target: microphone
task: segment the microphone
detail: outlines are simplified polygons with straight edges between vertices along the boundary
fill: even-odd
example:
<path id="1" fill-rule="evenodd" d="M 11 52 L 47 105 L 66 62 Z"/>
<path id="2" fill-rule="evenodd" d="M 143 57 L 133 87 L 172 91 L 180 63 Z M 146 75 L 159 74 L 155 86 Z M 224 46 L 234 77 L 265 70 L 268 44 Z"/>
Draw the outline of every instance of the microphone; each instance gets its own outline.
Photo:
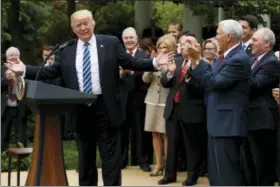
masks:
<path id="1" fill-rule="evenodd" d="M 36 81 L 38 80 L 39 76 L 40 73 L 42 69 L 45 65 L 51 56 L 55 54 L 64 48 L 68 46 L 73 45 L 76 40 L 77 39 L 71 39 L 63 43 L 62 44 L 58 43 L 54 46 L 54 48 L 51 52 L 46 58 L 45 60 L 40 67 L 36 75 L 35 80 Z"/>

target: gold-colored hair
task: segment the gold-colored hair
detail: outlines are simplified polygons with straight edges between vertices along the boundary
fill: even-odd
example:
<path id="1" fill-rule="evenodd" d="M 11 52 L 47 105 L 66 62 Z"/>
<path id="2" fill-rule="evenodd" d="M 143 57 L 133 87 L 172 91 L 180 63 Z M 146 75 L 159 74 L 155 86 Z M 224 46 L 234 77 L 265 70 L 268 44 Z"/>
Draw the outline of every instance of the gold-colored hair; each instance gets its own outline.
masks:
<path id="1" fill-rule="evenodd" d="M 176 53 L 177 51 L 176 40 L 171 34 L 167 34 L 159 38 L 156 44 L 156 46 L 157 50 L 159 46 L 163 43 L 165 43 L 167 46 L 167 52 L 174 52 Z"/>

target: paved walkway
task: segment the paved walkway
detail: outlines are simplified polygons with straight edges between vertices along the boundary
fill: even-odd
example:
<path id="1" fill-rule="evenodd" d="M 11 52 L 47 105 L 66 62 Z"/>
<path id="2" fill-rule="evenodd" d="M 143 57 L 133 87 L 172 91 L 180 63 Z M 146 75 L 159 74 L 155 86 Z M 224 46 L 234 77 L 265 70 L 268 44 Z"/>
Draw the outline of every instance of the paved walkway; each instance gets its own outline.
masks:
<path id="1" fill-rule="evenodd" d="M 156 182 L 162 178 L 162 176 L 158 177 L 150 177 L 148 173 L 142 171 L 137 167 L 127 167 L 129 168 L 123 170 L 122 173 L 122 185 L 125 186 L 158 186 Z M 67 170 L 67 175 L 70 187 L 71 186 L 78 186 L 78 172 L 77 174 L 75 170 Z M 186 178 L 186 173 L 184 172 L 179 172 L 177 178 L 177 183 L 172 183 L 168 186 L 181 186 L 182 181 Z M 208 186 L 208 179 L 204 177 L 200 177 L 198 181 L 198 185 L 201 186 Z M 5 172 L 6 173 L 1 173 L 1 186 L 7 186 L 7 173 Z M 21 172 L 21 186 L 24 186 L 27 175 L 27 172 Z M 12 186 L 16 186 L 16 172 L 12 172 L 12 179 L 11 184 Z M 99 174 L 99 186 L 103 186 L 101 174 L 101 169 L 98 170 Z"/>

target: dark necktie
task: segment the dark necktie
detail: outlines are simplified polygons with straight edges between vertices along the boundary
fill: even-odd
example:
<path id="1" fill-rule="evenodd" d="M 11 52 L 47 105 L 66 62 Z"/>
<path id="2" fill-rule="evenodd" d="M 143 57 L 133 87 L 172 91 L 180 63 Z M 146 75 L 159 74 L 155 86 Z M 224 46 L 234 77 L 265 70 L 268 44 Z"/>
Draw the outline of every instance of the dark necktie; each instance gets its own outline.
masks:
<path id="1" fill-rule="evenodd" d="M 251 69 L 255 68 L 259 63 L 258 59 L 257 57 L 251 67 Z"/>

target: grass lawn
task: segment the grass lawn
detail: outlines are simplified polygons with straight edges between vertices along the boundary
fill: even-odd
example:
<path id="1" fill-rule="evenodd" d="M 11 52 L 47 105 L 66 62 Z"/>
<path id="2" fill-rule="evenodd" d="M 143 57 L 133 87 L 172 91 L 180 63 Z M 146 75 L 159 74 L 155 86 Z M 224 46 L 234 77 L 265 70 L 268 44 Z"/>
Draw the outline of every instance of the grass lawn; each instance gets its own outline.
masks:
<path id="1" fill-rule="evenodd" d="M 66 169 L 69 170 L 77 169 L 78 167 L 78 153 L 76 145 L 76 143 L 73 139 L 73 141 L 63 141 L 64 159 Z M 8 159 L 6 154 L 4 153 L 2 153 L 1 160 L 1 170 L 3 171 L 7 171 L 8 165 Z M 31 160 L 31 155 L 30 157 L 23 159 L 23 163 L 21 167 L 22 171 L 25 170 L 27 170 L 27 168 L 30 164 Z M 97 156 L 96 163 L 98 168 L 101 167 L 101 162 L 98 150 L 97 152 Z M 16 159 L 13 159 L 12 162 L 12 169 L 15 170 L 17 166 Z M 15 145 L 11 143 L 10 147 L 15 147 Z M 29 143 L 28 147 L 32 147 L 34 145 L 30 144 Z"/>
<path id="2" fill-rule="evenodd" d="M 78 165 L 78 153 L 75 141 L 63 141 L 64 157 L 64 159 L 67 171 L 68 170 L 73 169 L 77 169 Z M 98 168 L 101 167 L 101 162 L 99 154 L 99 151 L 97 151 L 97 156 L 96 163 Z"/>

